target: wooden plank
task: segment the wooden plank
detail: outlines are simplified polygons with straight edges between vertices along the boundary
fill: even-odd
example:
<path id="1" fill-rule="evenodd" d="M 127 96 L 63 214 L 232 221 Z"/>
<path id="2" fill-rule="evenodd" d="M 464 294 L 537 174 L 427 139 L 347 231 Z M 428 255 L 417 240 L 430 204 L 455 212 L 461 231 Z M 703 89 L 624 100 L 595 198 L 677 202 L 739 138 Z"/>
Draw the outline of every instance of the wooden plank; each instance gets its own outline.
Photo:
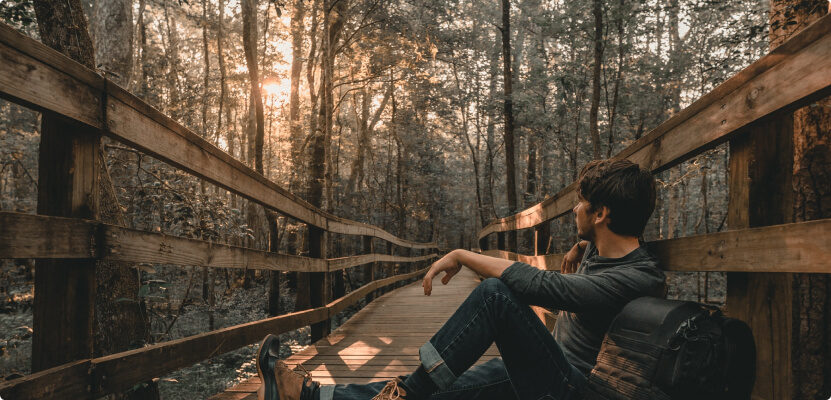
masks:
<path id="1" fill-rule="evenodd" d="M 738 230 L 688 237 L 648 242 L 648 246 L 660 259 L 665 270 L 690 272 L 699 271 L 724 272 L 831 273 L 831 219 Z M 561 261 L 564 254 L 556 254 L 536 257 L 495 250 L 483 251 L 483 254 L 495 257 L 523 262 L 542 269 L 559 271 Z"/>
<path id="2" fill-rule="evenodd" d="M 327 260 L 330 272 L 367 264 L 378 262 L 401 262 L 410 263 L 428 260 L 438 257 L 438 254 L 429 254 L 429 255 L 413 257 L 395 256 L 380 254 L 367 254 L 349 257 L 330 259 Z"/>
<path id="3" fill-rule="evenodd" d="M 128 388 L 137 382 L 143 382 L 169 373 L 207 359 L 259 341 L 267 334 L 276 334 L 288 332 L 328 318 L 328 310 L 324 307 L 312 309 L 240 325 L 108 356 L 94 359 L 93 374 L 95 385 L 92 389 L 94 396 L 101 396 Z"/>
<path id="4" fill-rule="evenodd" d="M 371 254 L 326 260 L 268 252 L 252 249 L 119 227 L 92 221 L 7 212 L 0 212 L 0 226 L 5 227 L 0 233 L 0 258 L 93 258 L 107 260 L 205 266 L 213 267 L 306 272 L 328 272 L 380 261 L 401 262 L 416 262 L 436 258 L 436 254 L 411 258 L 376 254 Z"/>
<path id="5" fill-rule="evenodd" d="M 794 160 L 794 123 L 791 115 L 784 115 L 771 123 L 752 126 L 752 134 L 739 136 L 730 142 L 728 215 L 727 224 L 730 229 L 751 228 L 791 222 L 793 213 L 792 192 L 792 175 Z M 753 332 L 757 344 L 756 367 L 756 383 L 752 396 L 763 398 L 790 399 L 793 394 L 792 341 L 794 314 L 801 312 L 795 307 L 794 274 L 747 273 L 730 273 L 727 277 L 727 290 L 726 313 L 730 316 L 747 322 Z M 806 244 L 799 239 L 820 235 L 827 238 L 829 230 L 810 230 L 802 232 L 790 232 L 799 236 L 783 236 L 778 240 L 795 243 L 786 247 L 795 249 L 780 259 L 780 255 L 768 253 L 768 246 L 782 247 L 761 238 L 756 248 L 765 261 L 803 264 L 803 260 L 789 260 L 787 256 L 798 256 L 799 248 Z M 823 248 L 827 254 L 829 248 L 827 240 Z M 806 254 L 805 262 L 810 263 L 811 256 Z M 818 226 L 812 225 L 793 224 L 789 226 Z"/>
<path id="6" fill-rule="evenodd" d="M 654 172 L 660 172 L 722 143 L 752 124 L 775 113 L 794 109 L 827 95 L 831 82 L 831 15 L 827 15 L 790 39 L 685 109 L 615 156 L 618 159 L 628 159 L 650 169 Z M 574 183 L 556 195 L 515 215 L 493 221 L 479 232 L 480 239 L 491 233 L 530 228 L 541 223 L 568 213 L 577 201 Z"/>
<path id="7" fill-rule="evenodd" d="M 97 258 L 100 252 L 94 242 L 98 223 L 94 221 L 8 212 L 0 212 L 0 244 L 0 258 Z"/>
<path id="8" fill-rule="evenodd" d="M 84 398 L 89 397 L 90 373 L 91 364 L 90 360 L 80 360 L 8 381 L 0 382 L 0 398 L 12 400 L 37 399 L 59 399 Z"/>
<path id="9" fill-rule="evenodd" d="M 136 261 L 142 262 L 215 267 L 281 271 L 320 272 L 328 271 L 327 261 L 308 257 L 275 253 L 253 249 L 154 233 L 108 225 L 103 225 L 102 259 L 107 260 Z"/>
<path id="10" fill-rule="evenodd" d="M 36 372 L 55 367 L 72 361 L 91 358 L 93 354 L 93 343 L 96 279 L 96 264 L 93 259 L 37 259 L 34 283 L 33 336 L 32 341 L 32 370 Z M 37 213 L 41 215 L 89 219 L 98 219 L 100 164 L 100 132 L 75 122 L 68 122 L 45 113 L 41 120 L 41 132 L 38 167 L 38 194 Z"/>
<path id="11" fill-rule="evenodd" d="M 51 112 L 100 129 L 103 123 L 101 101 L 105 79 L 57 51 L 18 32 L 5 24 L 0 24 L 0 91 L 0 97 L 39 111 Z"/>
<path id="12" fill-rule="evenodd" d="M 312 273 L 309 275 L 310 289 L 310 304 L 312 308 L 326 305 L 332 297 L 331 290 L 331 282 L 329 273 Z M 311 225 L 307 229 L 309 252 L 309 257 L 325 259 L 327 256 L 328 235 L 326 231 Z M 312 342 L 316 342 L 330 333 L 331 321 L 330 317 L 317 323 L 311 325 L 311 338 Z"/>

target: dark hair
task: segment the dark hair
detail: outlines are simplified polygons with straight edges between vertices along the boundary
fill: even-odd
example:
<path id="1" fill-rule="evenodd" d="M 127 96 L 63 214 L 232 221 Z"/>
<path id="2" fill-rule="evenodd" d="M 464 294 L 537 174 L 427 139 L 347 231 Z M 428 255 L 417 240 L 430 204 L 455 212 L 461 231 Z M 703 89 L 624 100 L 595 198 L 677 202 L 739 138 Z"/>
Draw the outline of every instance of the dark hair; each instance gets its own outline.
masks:
<path id="1" fill-rule="evenodd" d="M 590 204 L 590 209 L 594 210 L 601 205 L 609 209 L 609 229 L 616 234 L 639 237 L 643 234 L 647 222 L 653 211 L 656 203 L 656 182 L 650 171 L 628 160 L 595 160 L 585 165 L 581 170 L 578 185 L 578 194 Z"/>

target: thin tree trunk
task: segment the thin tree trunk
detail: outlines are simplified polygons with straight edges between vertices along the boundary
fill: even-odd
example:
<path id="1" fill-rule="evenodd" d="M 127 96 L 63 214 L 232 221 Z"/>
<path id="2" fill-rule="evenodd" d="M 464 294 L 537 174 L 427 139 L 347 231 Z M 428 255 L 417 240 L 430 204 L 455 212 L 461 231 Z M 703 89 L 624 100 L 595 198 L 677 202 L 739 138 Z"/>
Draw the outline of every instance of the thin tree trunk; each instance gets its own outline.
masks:
<path id="1" fill-rule="evenodd" d="M 595 24 L 594 51 L 594 55 L 592 81 L 592 99 L 590 113 L 590 133 L 592 141 L 592 151 L 593 159 L 601 159 L 601 147 L 598 123 L 598 117 L 600 98 L 600 85 L 603 49 L 603 9 L 601 0 L 593 0 L 593 12 Z"/>
<path id="2" fill-rule="evenodd" d="M 511 46 L 510 15 L 511 11 L 510 0 L 501 0 L 502 8 L 502 25 L 501 30 L 503 61 L 504 105 L 504 133 L 506 168 L 506 186 L 509 211 L 512 215 L 518 211 L 518 206 L 516 180 L 514 127 L 512 82 L 513 78 L 511 64 Z M 509 231 L 508 236 L 508 251 L 517 251 L 517 231 Z"/>

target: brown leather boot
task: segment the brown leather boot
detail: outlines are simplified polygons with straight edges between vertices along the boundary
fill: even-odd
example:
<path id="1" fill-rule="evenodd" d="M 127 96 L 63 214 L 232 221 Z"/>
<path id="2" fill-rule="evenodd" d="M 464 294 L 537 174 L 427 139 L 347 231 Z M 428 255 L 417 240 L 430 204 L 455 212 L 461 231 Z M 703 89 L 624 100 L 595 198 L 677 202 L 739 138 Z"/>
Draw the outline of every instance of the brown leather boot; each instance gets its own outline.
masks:
<path id="1" fill-rule="evenodd" d="M 257 370 L 262 383 L 258 391 L 258 400 L 304 400 L 309 397 L 312 390 L 318 384 L 312 380 L 311 375 L 308 371 L 301 372 L 292 370 L 283 362 L 278 359 L 279 353 L 279 341 L 277 336 L 268 334 L 261 344 L 257 356 Z"/>
<path id="2" fill-rule="evenodd" d="M 393 380 L 388 382 L 378 395 L 374 396 L 372 400 L 391 400 L 406 399 L 406 392 L 402 386 L 400 385 L 402 382 L 398 377 Z"/>

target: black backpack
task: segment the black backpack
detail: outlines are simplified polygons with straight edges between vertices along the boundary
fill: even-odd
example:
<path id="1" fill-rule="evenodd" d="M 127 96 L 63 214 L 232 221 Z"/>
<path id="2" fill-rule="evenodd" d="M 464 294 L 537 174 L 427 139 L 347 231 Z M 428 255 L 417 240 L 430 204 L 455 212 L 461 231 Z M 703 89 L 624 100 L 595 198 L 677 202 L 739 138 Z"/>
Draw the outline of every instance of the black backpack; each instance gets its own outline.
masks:
<path id="1" fill-rule="evenodd" d="M 644 297 L 630 302 L 613 321 L 605 337 L 595 366 L 581 392 L 583 400 L 700 400 L 749 400 L 755 380 L 755 367 L 756 359 L 755 344 L 751 330 L 743 321 L 724 317 L 718 308 L 693 302 Z"/>

